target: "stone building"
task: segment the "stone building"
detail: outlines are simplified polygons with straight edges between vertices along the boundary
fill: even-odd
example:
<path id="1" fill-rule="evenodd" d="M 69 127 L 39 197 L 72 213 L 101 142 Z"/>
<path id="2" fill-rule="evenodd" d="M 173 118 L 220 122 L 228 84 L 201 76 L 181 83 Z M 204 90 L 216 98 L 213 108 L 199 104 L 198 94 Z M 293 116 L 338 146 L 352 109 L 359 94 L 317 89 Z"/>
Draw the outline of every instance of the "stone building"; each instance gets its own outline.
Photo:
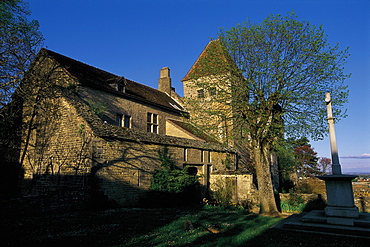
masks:
<path id="1" fill-rule="evenodd" d="M 46 49 L 42 49 L 26 75 L 13 101 L 21 107 L 22 126 L 17 158 L 21 166 L 22 176 L 19 185 L 23 195 L 65 194 L 82 193 L 88 189 L 97 195 L 101 195 L 123 206 L 135 206 L 150 188 L 151 173 L 160 166 L 157 151 L 164 147 L 168 147 L 171 157 L 179 168 L 191 167 L 192 173 L 201 175 L 201 183 L 206 190 L 209 186 L 211 173 L 227 170 L 235 170 L 238 160 L 234 150 L 203 133 L 188 123 L 189 112 L 185 109 L 181 99 L 172 88 L 169 68 L 165 67 L 161 70 L 158 82 L 158 90 L 88 65 Z"/>
<path id="2" fill-rule="evenodd" d="M 204 49 L 188 72 L 182 80 L 184 88 L 184 101 L 190 114 L 191 122 L 195 123 L 198 127 L 209 133 L 220 142 L 231 146 L 237 150 L 239 160 L 237 170 L 242 170 L 247 173 L 253 173 L 253 162 L 251 156 L 248 128 L 244 126 L 244 121 L 239 121 L 235 118 L 236 112 L 232 103 L 232 86 L 245 79 L 244 78 L 226 50 L 219 40 L 211 40 Z"/>
<path id="3" fill-rule="evenodd" d="M 228 52 L 219 39 L 209 42 L 196 60 L 196 61 L 182 80 L 184 87 L 184 96 L 183 100 L 190 114 L 190 122 L 195 123 L 201 129 L 209 133 L 220 142 L 232 147 L 236 150 L 238 158 L 237 166 L 233 169 L 227 169 L 213 173 L 215 177 L 222 178 L 225 184 L 229 184 L 233 188 L 235 201 L 239 202 L 247 199 L 250 193 L 253 188 L 245 189 L 244 182 L 246 178 L 250 178 L 251 174 L 255 174 L 255 170 L 252 147 L 249 128 L 243 118 L 241 113 L 244 106 L 241 104 L 233 104 L 234 98 L 239 98 L 249 99 L 250 92 L 246 86 L 245 79 L 243 75 Z M 276 192 L 279 188 L 279 171 L 277 157 L 276 153 L 270 149 L 270 169 L 273 185 Z"/>

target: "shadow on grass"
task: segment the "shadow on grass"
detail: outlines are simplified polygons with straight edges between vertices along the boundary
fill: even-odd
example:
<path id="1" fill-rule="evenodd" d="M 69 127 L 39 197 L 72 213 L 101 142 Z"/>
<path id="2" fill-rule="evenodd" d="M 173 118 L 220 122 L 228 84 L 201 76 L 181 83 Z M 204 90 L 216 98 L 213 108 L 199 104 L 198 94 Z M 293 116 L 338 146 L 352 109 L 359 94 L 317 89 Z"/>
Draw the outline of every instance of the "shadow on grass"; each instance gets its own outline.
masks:
<path id="1" fill-rule="evenodd" d="M 232 210 L 200 210 L 183 216 L 175 220 L 169 224 L 144 235 L 129 239 L 125 244 L 117 246 L 180 246 L 184 247 L 197 246 L 213 247 L 218 246 L 226 247 L 241 246 L 269 246 L 273 247 L 314 246 L 336 246 L 351 247 L 368 246 L 369 239 L 313 233 L 291 231 L 278 228 L 271 228 L 283 219 L 279 218 L 255 215 L 244 211 Z M 188 226 L 191 221 L 191 227 Z"/>
<path id="2" fill-rule="evenodd" d="M 157 229 L 150 233 L 140 237 L 132 239 L 120 246 L 240 246 L 246 242 L 278 222 L 282 219 L 249 214 L 245 211 L 231 210 L 203 210 L 195 213 L 187 215 L 178 219 L 163 227 Z M 191 221 L 191 227 L 186 227 Z"/>
<path id="3" fill-rule="evenodd" d="M 249 246 L 285 247 L 308 246 L 325 246 L 330 247 L 334 246 L 339 247 L 362 247 L 369 246 L 369 238 L 354 237 L 350 237 L 337 235 L 330 235 L 322 233 L 304 232 L 300 232 L 280 229 L 272 228 L 266 230 L 263 234 L 259 235 L 252 239 L 246 242 L 242 246 Z"/>

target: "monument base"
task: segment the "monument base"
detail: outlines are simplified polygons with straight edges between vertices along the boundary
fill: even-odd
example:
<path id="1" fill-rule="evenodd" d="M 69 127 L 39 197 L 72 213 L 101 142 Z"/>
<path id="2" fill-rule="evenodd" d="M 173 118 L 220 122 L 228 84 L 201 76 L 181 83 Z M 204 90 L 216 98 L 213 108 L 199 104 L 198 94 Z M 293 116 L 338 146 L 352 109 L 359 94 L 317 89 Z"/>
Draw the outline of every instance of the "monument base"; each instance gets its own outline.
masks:
<path id="1" fill-rule="evenodd" d="M 320 233 L 331 233 L 336 234 L 356 236 L 369 237 L 370 235 L 370 214 L 366 213 L 360 213 L 360 216 L 357 218 L 352 218 L 330 217 L 326 216 L 324 210 L 314 210 L 308 213 L 295 214 L 291 216 L 286 219 L 278 226 L 283 228 L 293 230 L 297 230 L 310 231 Z"/>
<path id="2" fill-rule="evenodd" d="M 328 206 L 324 208 L 325 214 L 325 215 L 329 217 L 335 217 L 354 218 L 358 218 L 360 214 L 358 209 L 359 208 L 355 206 L 350 208 L 346 207 L 338 207 Z"/>
<path id="3" fill-rule="evenodd" d="M 314 223 L 327 224 L 336 225 L 353 226 L 357 226 L 361 225 L 366 226 L 370 228 L 370 219 L 368 214 L 362 214 L 361 218 L 360 215 L 357 209 L 358 217 L 354 218 L 345 217 L 337 216 L 328 216 L 327 212 L 326 212 L 322 210 L 313 210 L 302 217 L 302 221 L 305 222 Z M 341 210 L 337 210 L 333 213 L 337 213 Z"/>

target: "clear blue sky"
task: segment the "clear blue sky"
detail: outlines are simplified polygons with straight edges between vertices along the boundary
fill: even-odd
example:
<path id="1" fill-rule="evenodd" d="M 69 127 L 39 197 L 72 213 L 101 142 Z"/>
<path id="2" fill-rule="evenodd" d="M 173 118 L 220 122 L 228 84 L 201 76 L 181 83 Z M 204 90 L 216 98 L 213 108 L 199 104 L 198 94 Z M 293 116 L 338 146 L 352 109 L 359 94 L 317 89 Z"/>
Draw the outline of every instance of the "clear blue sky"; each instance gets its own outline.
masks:
<path id="1" fill-rule="evenodd" d="M 347 81 L 350 91 L 349 102 L 346 106 L 348 110 L 348 117 L 336 124 L 337 139 L 343 172 L 370 172 L 370 0 L 279 0 L 271 1 L 256 0 L 107 0 L 25 0 L 29 3 L 32 14 L 31 18 L 39 20 L 45 40 L 45 44 L 49 49 L 102 69 L 152 87 L 156 88 L 160 68 L 170 66 L 173 85 L 178 93 L 182 96 L 182 79 L 210 39 L 217 37 L 220 27 L 230 28 L 249 18 L 254 22 L 260 22 L 270 14 L 285 14 L 294 10 L 301 20 L 306 20 L 315 25 L 322 25 L 332 45 L 339 43 L 341 48 L 350 47 L 350 57 L 344 71 L 353 75 Z M 320 157 L 330 157 L 330 147 L 327 137 L 324 141 L 312 142 L 313 147 Z"/>

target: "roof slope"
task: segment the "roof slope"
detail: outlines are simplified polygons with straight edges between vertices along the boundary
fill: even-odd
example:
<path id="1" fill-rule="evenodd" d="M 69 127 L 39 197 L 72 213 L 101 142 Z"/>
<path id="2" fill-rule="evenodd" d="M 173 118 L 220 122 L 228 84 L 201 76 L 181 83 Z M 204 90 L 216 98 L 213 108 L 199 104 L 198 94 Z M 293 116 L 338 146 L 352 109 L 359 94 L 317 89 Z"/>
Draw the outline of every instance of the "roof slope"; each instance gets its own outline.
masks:
<path id="1" fill-rule="evenodd" d="M 172 123 L 183 130 L 196 137 L 207 142 L 217 142 L 217 141 L 203 131 L 202 131 L 193 125 L 187 122 L 180 121 L 171 119 L 166 120 Z"/>
<path id="2" fill-rule="evenodd" d="M 158 90 L 142 84 L 124 78 L 81 62 L 44 48 L 40 51 L 40 55 L 45 55 L 52 58 L 68 71 L 71 75 L 77 79 L 81 85 L 98 89 L 122 94 L 122 96 L 128 96 L 135 99 L 167 108 L 173 110 L 182 112 L 186 110 L 168 95 Z M 120 92 L 110 85 L 121 80 L 123 80 L 125 85 L 125 92 Z"/>
<path id="3" fill-rule="evenodd" d="M 213 40 L 209 42 L 195 62 L 186 75 L 181 81 L 184 81 L 201 78 L 199 77 L 221 74 L 228 72 L 232 69 L 237 69 L 236 65 L 227 51 L 225 47 L 224 47 L 219 39 Z"/>

